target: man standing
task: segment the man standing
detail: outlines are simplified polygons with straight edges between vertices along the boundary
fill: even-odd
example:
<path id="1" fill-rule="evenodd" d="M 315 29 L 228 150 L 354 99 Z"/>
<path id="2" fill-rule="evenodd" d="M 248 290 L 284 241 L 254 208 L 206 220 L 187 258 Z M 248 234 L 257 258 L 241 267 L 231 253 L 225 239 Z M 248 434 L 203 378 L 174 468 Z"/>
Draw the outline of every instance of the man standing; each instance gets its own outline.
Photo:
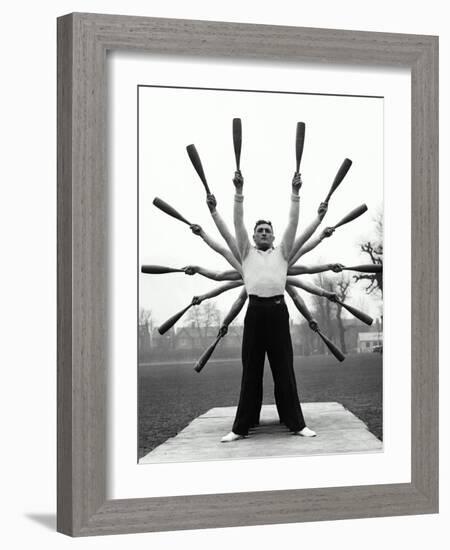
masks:
<path id="1" fill-rule="evenodd" d="M 257 221 L 254 228 L 253 239 L 255 246 L 251 245 L 243 220 L 243 178 L 239 170 L 233 180 L 235 187 L 234 221 L 237 244 L 242 263 L 242 272 L 244 283 L 249 299 L 249 304 L 245 318 L 242 348 L 242 357 L 243 369 L 239 402 L 232 430 L 220 441 L 229 442 L 241 439 L 248 434 L 249 429 L 258 422 L 262 399 L 262 385 L 265 356 L 267 354 L 274 381 L 275 399 L 280 420 L 295 434 L 309 437 L 316 436 L 315 432 L 306 427 L 298 397 L 293 362 L 293 353 L 289 327 L 289 315 L 283 296 L 286 283 L 288 264 L 297 229 L 299 213 L 299 190 L 302 184 L 300 174 L 296 173 L 293 179 L 289 222 L 279 246 L 273 247 L 274 237 L 272 222 L 264 220 Z"/>

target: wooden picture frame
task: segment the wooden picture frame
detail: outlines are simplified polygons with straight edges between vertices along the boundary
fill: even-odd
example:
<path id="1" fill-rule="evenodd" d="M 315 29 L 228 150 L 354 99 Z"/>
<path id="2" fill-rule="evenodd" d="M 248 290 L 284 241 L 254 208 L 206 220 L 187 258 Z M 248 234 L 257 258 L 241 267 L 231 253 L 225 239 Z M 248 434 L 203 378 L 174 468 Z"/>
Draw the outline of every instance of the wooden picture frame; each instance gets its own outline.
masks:
<path id="1" fill-rule="evenodd" d="M 58 484 L 57 531 L 75 536 L 269 524 L 368 517 L 434 513 L 438 512 L 438 37 L 290 27 L 75 13 L 58 18 Z M 412 365 L 411 424 L 411 483 L 165 497 L 121 500 L 106 499 L 106 421 L 107 331 L 104 321 L 107 310 L 108 187 L 105 138 L 106 126 L 106 53 L 110 50 L 132 50 L 137 52 L 181 54 L 258 59 L 397 66 L 411 69 L 412 242 L 411 349 Z"/>

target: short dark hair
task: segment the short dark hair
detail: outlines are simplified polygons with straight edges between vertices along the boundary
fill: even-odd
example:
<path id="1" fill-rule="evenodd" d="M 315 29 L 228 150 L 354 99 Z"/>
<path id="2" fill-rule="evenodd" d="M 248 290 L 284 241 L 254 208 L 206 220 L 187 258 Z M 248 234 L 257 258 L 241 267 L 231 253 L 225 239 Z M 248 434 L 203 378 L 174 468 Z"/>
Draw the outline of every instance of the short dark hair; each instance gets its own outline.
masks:
<path id="1" fill-rule="evenodd" d="M 254 232 L 255 232 L 258 226 L 261 225 L 265 224 L 270 226 L 273 233 L 273 227 L 271 222 L 267 220 L 259 219 L 255 224 L 254 228 Z"/>

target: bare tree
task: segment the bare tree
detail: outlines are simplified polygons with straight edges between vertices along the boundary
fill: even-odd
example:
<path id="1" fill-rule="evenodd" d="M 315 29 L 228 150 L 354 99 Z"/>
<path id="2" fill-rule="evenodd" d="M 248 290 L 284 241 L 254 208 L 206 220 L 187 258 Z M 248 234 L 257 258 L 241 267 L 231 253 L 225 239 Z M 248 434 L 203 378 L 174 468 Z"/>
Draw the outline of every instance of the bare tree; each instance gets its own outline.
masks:
<path id="1" fill-rule="evenodd" d="M 152 320 L 152 313 L 151 311 L 141 307 L 139 311 L 139 324 L 140 326 L 144 325 L 148 326 L 149 325 L 153 325 Z"/>
<path id="2" fill-rule="evenodd" d="M 302 318 L 299 323 L 293 325 L 292 340 L 297 352 L 304 356 L 310 356 L 318 346 L 318 341 L 320 340 L 317 335 L 310 327 L 308 323 Z"/>
<path id="3" fill-rule="evenodd" d="M 152 343 L 153 325 L 152 313 L 151 311 L 141 307 L 139 311 L 138 323 L 139 333 L 139 349 L 140 353 L 149 353 Z"/>
<path id="4" fill-rule="evenodd" d="M 315 314 L 317 322 L 330 339 L 338 340 L 343 353 L 346 353 L 345 328 L 342 318 L 342 312 L 343 308 L 340 304 L 331 302 L 325 298 L 314 296 L 313 301 L 315 304 Z M 351 286 L 351 278 L 346 274 L 341 273 L 340 277 L 336 279 L 323 274 L 318 275 L 315 279 L 315 284 L 320 287 L 336 294 L 338 299 L 344 301 L 349 297 Z M 324 345 L 320 345 L 324 352 L 328 354 L 328 350 Z M 336 320 L 333 324 L 334 318 Z"/>
<path id="5" fill-rule="evenodd" d="M 374 219 L 375 225 L 375 235 L 372 239 L 359 245 L 362 252 L 368 255 L 372 263 L 376 265 L 383 265 L 383 215 L 381 211 L 376 214 Z M 383 274 L 382 271 L 378 273 L 363 273 L 353 276 L 354 280 L 357 282 L 362 280 L 369 281 L 369 285 L 366 288 L 366 292 L 370 294 L 377 290 L 383 295 Z"/>
<path id="6" fill-rule="evenodd" d="M 209 327 L 218 327 L 220 324 L 220 311 L 215 303 L 209 301 L 201 304 L 201 305 L 192 307 L 188 312 L 186 319 L 186 325 L 190 327 L 194 331 L 190 334 L 193 341 L 193 348 L 198 345 L 203 346 L 207 345 L 210 334 Z"/>
<path id="7" fill-rule="evenodd" d="M 335 292 L 339 300 L 345 301 L 348 296 L 350 292 L 350 288 L 351 280 L 348 275 L 341 274 L 340 279 L 334 282 Z M 341 348 L 344 354 L 348 351 L 346 349 L 345 336 L 345 328 L 342 319 L 342 305 L 336 302 L 336 316 L 338 327 L 340 344 Z"/>
<path id="8" fill-rule="evenodd" d="M 319 326 L 326 334 L 330 339 L 334 336 L 332 322 L 333 313 L 335 310 L 335 304 L 323 297 L 312 295 L 313 306 L 314 310 L 314 316 Z M 321 288 L 331 292 L 335 292 L 335 286 L 333 280 L 329 277 L 322 273 L 319 273 L 314 279 L 314 283 Z M 322 351 L 325 354 L 329 353 L 328 349 L 320 339 L 319 343 L 319 347 Z"/>

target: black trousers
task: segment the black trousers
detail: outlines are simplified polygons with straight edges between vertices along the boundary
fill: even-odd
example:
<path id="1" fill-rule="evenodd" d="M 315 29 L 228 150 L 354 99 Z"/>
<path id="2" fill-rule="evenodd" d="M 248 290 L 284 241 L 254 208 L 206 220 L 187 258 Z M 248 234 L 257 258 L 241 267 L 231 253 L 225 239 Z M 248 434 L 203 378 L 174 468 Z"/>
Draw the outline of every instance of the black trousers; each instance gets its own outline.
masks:
<path id="1" fill-rule="evenodd" d="M 291 431 L 298 431 L 306 427 L 298 396 L 295 375 L 293 367 L 293 351 L 289 328 L 289 314 L 282 296 L 267 298 L 261 298 L 250 296 L 248 309 L 245 317 L 242 348 L 242 362 L 243 366 L 240 397 L 237 411 L 232 431 L 240 435 L 247 435 L 249 429 L 258 423 L 263 397 L 263 376 L 265 356 L 267 354 L 274 382 L 274 390 L 277 409 L 280 419 Z"/>

